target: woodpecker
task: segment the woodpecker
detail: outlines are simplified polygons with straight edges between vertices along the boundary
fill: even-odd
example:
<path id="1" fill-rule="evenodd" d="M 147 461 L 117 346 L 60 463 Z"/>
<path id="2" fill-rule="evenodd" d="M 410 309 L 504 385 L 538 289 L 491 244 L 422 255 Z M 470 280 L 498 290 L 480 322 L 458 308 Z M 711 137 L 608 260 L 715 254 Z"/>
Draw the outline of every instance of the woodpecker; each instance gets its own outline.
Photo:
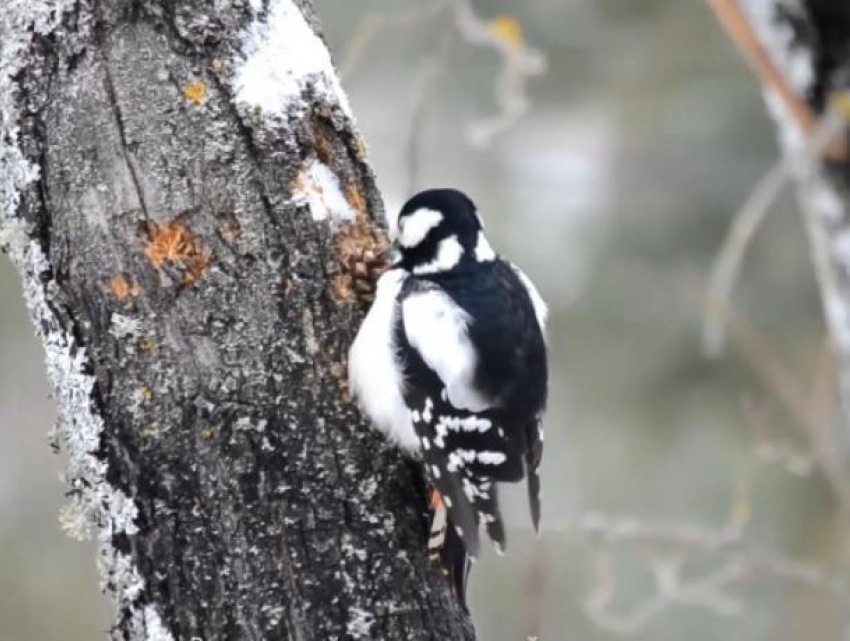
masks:
<path id="1" fill-rule="evenodd" d="M 454 189 L 431 189 L 415 195 L 402 208 L 391 230 L 394 257 L 390 268 L 379 279 L 375 299 L 348 353 L 350 387 L 369 421 L 414 460 L 421 460 L 436 497 L 430 548 L 437 547 L 463 604 L 470 560 L 479 554 L 479 529 L 482 524 L 498 553 L 504 551 L 507 540 L 498 502 L 497 483 L 526 479 L 532 524 L 538 531 L 541 512 L 539 470 L 543 446 L 542 419 L 546 403 L 548 378 L 546 343 L 544 337 L 547 307 L 531 280 L 516 266 L 495 253 L 484 234 L 483 224 L 471 199 Z"/>

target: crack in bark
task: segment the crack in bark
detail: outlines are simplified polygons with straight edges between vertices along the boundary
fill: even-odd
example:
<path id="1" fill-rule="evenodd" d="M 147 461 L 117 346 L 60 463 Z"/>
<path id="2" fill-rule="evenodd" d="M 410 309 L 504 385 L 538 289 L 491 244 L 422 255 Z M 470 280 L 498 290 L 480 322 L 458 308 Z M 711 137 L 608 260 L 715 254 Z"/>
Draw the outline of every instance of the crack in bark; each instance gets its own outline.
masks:
<path id="1" fill-rule="evenodd" d="M 97 24 L 95 31 L 97 35 L 98 47 L 102 63 L 104 75 L 104 86 L 120 139 L 122 156 L 130 174 L 144 219 L 150 221 L 150 217 L 139 177 L 134 163 L 131 157 L 125 129 L 124 120 L 111 71 L 108 53 L 109 49 L 108 38 L 101 4 L 101 0 L 94 0 L 93 6 Z"/>

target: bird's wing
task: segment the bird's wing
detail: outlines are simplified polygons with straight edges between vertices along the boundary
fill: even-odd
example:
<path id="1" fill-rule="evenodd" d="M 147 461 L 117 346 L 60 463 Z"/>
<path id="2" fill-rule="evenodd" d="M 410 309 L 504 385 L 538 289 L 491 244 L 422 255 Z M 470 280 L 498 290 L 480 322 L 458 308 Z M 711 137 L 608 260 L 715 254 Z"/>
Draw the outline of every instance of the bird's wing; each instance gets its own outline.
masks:
<path id="1" fill-rule="evenodd" d="M 526 426 L 526 437 L 527 447 L 524 458 L 529 502 L 532 520 L 535 530 L 539 532 L 541 515 L 539 466 L 542 458 L 543 444 L 543 427 L 541 418 L 539 415 L 534 422 Z M 541 332 L 545 335 L 546 324 L 548 319 L 548 306 L 531 280 L 516 264 L 508 263 L 530 298 Z"/>
<path id="2" fill-rule="evenodd" d="M 531 280 L 516 264 L 509 263 L 512 269 L 519 279 L 531 300 L 538 323 L 542 332 L 544 332 L 548 318 L 548 306 Z"/>
<path id="3" fill-rule="evenodd" d="M 528 447 L 524 456 L 524 462 L 530 511 L 533 525 L 536 532 L 540 533 L 541 510 L 539 469 L 543 451 L 543 428 L 541 419 L 539 417 L 534 423 L 528 426 L 526 431 L 528 443 Z"/>
<path id="4" fill-rule="evenodd" d="M 518 481 L 523 475 L 523 460 L 514 449 L 500 422 L 500 409 L 474 386 L 474 379 L 478 358 L 468 334 L 470 318 L 441 288 L 431 286 L 410 292 L 401 302 L 401 317 L 404 333 L 413 354 L 407 368 L 404 395 L 414 428 L 420 439 L 420 450 L 430 478 L 443 495 L 451 522 L 463 539 L 468 553 L 475 557 L 479 548 L 478 525 L 484 524 L 498 550 L 505 546 L 505 534 L 498 503 L 496 481 Z"/>
<path id="5" fill-rule="evenodd" d="M 474 381 L 478 359 L 475 348 L 468 334 L 468 329 L 471 318 L 446 292 L 436 286 L 412 292 L 401 303 L 403 329 L 410 345 L 419 355 L 427 366 L 438 376 L 452 405 L 456 408 L 474 412 L 486 410 L 494 404 L 475 388 Z"/>
<path id="6" fill-rule="evenodd" d="M 477 555 L 479 547 L 478 526 L 483 523 L 491 539 L 498 550 L 505 548 L 505 532 L 499 508 L 496 481 L 518 481 L 523 475 L 523 461 L 516 456 L 511 456 L 511 447 L 494 411 L 475 413 L 455 408 L 438 392 L 434 394 L 437 385 L 420 385 L 406 389 L 405 398 L 410 408 L 414 428 L 420 438 L 420 451 L 430 479 L 443 496 L 451 524 L 463 539 L 467 552 L 473 557 Z"/>

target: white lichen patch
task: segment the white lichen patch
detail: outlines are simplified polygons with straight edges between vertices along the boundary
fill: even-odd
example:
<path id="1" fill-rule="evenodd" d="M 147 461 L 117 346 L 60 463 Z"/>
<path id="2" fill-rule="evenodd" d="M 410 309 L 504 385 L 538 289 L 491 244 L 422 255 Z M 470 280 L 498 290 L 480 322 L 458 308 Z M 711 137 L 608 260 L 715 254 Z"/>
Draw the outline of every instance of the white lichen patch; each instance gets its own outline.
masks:
<path id="1" fill-rule="evenodd" d="M 27 0 L 5 0 L 0 15 L 0 246 L 9 251 L 16 263 L 21 260 L 22 241 L 13 242 L 22 230 L 22 225 L 15 217 L 22 190 L 38 178 L 38 167 L 28 161 L 18 146 L 19 128 L 16 102 L 17 94 L 14 78 L 19 74 L 27 60 L 26 52 L 34 33 L 45 36 L 53 31 L 64 10 L 73 3 L 69 0 L 57 0 L 38 2 Z"/>
<path id="2" fill-rule="evenodd" d="M 119 340 L 137 337 L 141 334 L 142 325 L 140 320 L 118 313 L 114 313 L 111 318 L 110 334 Z"/>
<path id="3" fill-rule="evenodd" d="M 327 104 L 337 104 L 350 117 L 351 111 L 345 94 L 342 89 L 327 48 L 308 23 L 293 0 L 271 0 L 264 20 L 262 15 L 248 27 L 243 37 L 242 60 L 235 65 L 234 83 L 237 101 L 258 109 L 268 117 L 285 118 L 293 113 L 302 113 L 308 109 L 310 101 L 304 98 L 310 91 Z"/>
<path id="4" fill-rule="evenodd" d="M 146 641 L 173 641 L 173 637 L 163 623 L 155 607 L 149 604 L 145 606 L 142 612 L 141 621 L 142 629 L 144 633 Z"/>
<path id="5" fill-rule="evenodd" d="M 263 433 L 267 425 L 267 421 L 263 418 L 255 424 L 249 417 L 240 417 L 235 422 L 233 426 L 235 430 L 245 432 L 254 432 Z"/>
<path id="6" fill-rule="evenodd" d="M 302 167 L 301 171 L 293 184 L 292 201 L 298 204 L 306 204 L 309 208 L 314 221 L 321 221 L 330 220 L 332 224 L 349 223 L 356 221 L 357 211 L 351 206 L 346 198 L 336 174 L 326 165 L 317 159 L 312 159 Z"/>
<path id="7" fill-rule="evenodd" d="M 11 253 L 14 248 L 21 248 L 27 243 L 31 232 L 30 227 L 24 221 L 13 219 L 8 220 L 0 216 L 0 251 Z M 19 260 L 20 256 L 13 256 L 13 260 Z M 0 175 L 0 181 L 4 177 Z"/>
<path id="8" fill-rule="evenodd" d="M 88 372 L 89 363 L 86 351 L 62 325 L 54 314 L 51 303 L 58 293 L 49 262 L 38 241 L 30 239 L 31 231 L 19 215 L 22 194 L 39 179 L 39 168 L 26 158 L 19 144 L 19 122 L 17 77 L 32 60 L 28 50 L 35 33 L 46 37 L 57 29 L 67 9 L 75 5 L 74 0 L 5 0 L 0 15 L 0 241 L 21 273 L 26 301 L 35 327 L 45 346 L 48 379 L 56 399 L 58 418 L 55 432 L 64 444 L 68 457 L 68 466 L 65 477 L 73 496 L 72 503 L 60 512 L 60 523 L 66 531 L 76 537 L 86 537 L 93 531 L 97 533 L 102 583 L 111 587 L 118 604 L 131 619 L 131 632 L 134 637 L 170 641 L 171 637 L 152 607 L 136 604 L 145 586 L 131 558 L 113 547 L 113 536 L 117 534 L 136 534 L 138 510 L 133 499 L 107 480 L 107 463 L 98 456 L 104 424 L 93 400 L 95 380 Z"/>
<path id="9" fill-rule="evenodd" d="M 73 500 L 61 508 L 60 507 L 58 518 L 61 530 L 70 538 L 79 541 L 86 541 L 91 539 L 91 523 L 87 515 L 78 501 Z"/>
<path id="10" fill-rule="evenodd" d="M 360 608 L 353 607 L 349 609 L 349 617 L 347 625 L 347 632 L 350 637 L 354 639 L 372 639 L 371 630 L 375 622 L 375 616 L 370 612 Z"/>

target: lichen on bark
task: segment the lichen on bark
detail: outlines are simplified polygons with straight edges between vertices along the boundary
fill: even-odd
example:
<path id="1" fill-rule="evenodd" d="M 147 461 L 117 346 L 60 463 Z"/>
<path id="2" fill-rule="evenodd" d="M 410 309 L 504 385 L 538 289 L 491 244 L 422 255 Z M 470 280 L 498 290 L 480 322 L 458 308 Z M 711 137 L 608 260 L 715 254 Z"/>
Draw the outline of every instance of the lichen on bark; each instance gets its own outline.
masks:
<path id="1" fill-rule="evenodd" d="M 353 262 L 338 252 L 351 234 L 380 246 L 380 234 L 361 231 L 382 218 L 380 197 L 309 2 L 164 0 L 13 1 L 2 21 L 0 58 L 2 231 L 0 238 L 20 269 L 34 321 L 45 343 L 51 380 L 61 416 L 58 432 L 71 460 L 68 477 L 76 507 L 65 513 L 65 521 L 91 523 L 99 539 L 104 579 L 119 604 L 113 633 L 116 638 L 472 639 L 472 626 L 442 576 L 425 558 L 424 500 L 419 473 L 364 423 L 339 380 L 348 345 L 364 307 L 360 296 L 339 296 L 339 282 L 362 282 L 363 274 L 345 274 Z M 243 72 L 253 64 L 255 77 L 281 84 L 276 92 L 257 94 Z M 278 65 L 271 77 L 263 76 L 253 54 Z M 277 29 L 299 44 L 272 50 Z"/>

